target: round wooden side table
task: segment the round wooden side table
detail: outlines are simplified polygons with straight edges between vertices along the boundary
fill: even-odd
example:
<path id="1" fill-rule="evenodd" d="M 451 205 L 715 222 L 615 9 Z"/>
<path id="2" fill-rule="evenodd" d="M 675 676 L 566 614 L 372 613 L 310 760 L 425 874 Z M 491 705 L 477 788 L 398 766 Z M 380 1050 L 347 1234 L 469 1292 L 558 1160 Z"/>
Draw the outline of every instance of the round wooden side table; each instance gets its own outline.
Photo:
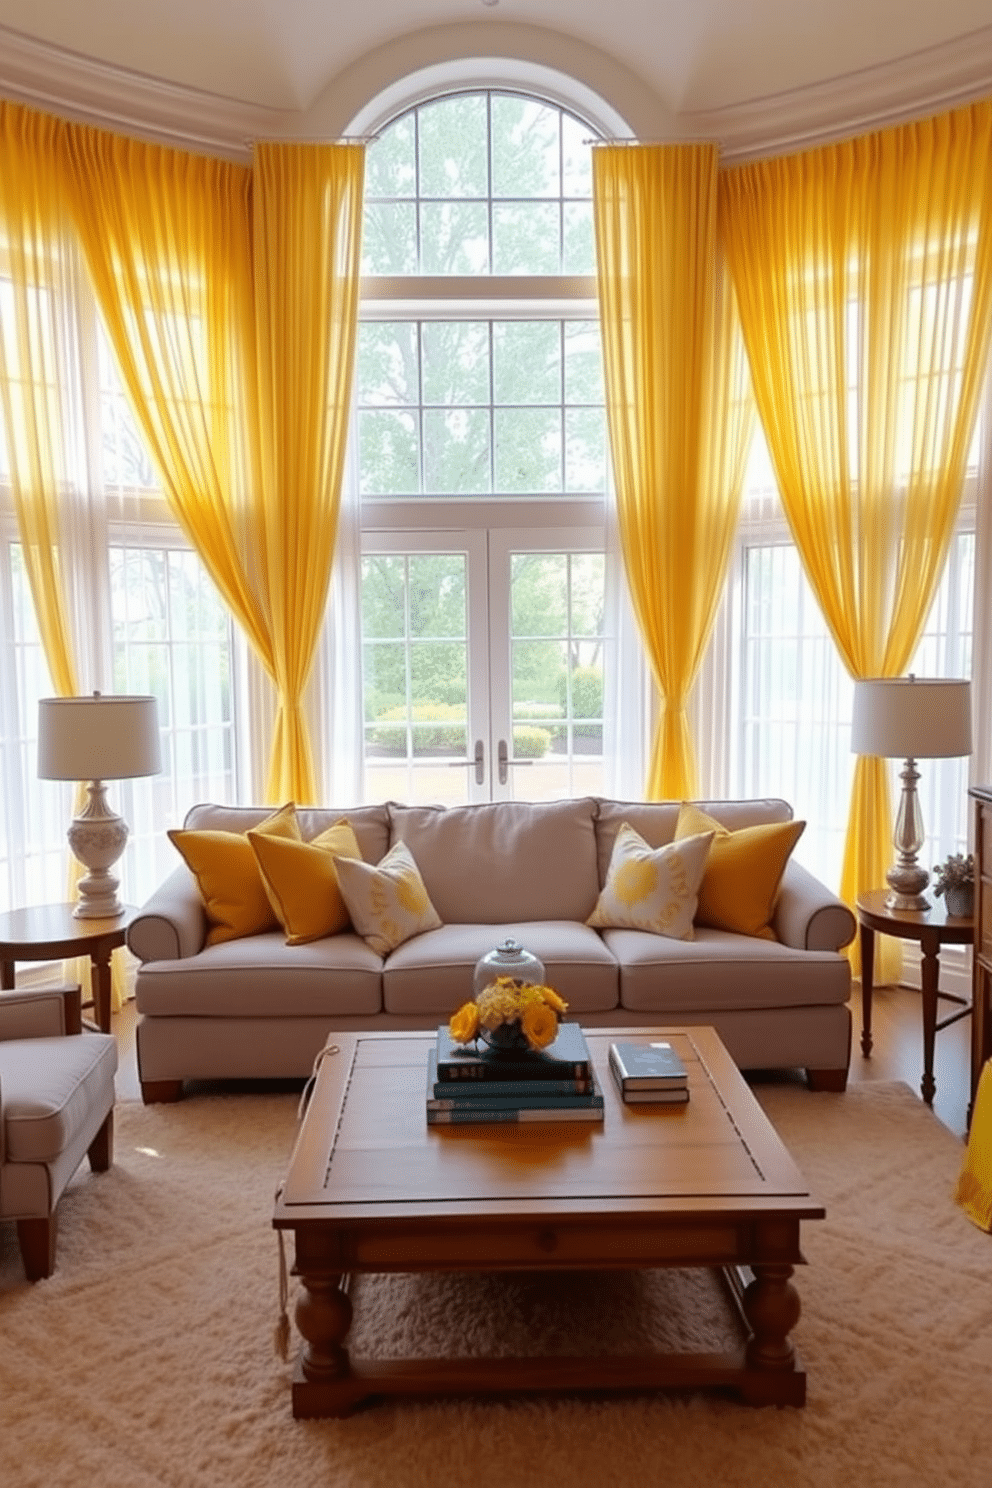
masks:
<path id="1" fill-rule="evenodd" d="M 933 1065 L 936 1033 L 971 1013 L 969 1000 L 939 990 L 939 954 L 941 946 L 947 944 L 971 945 L 975 936 L 972 919 L 948 915 L 943 899 L 935 899 L 928 910 L 916 911 L 889 908 L 886 903 L 888 890 L 874 890 L 858 896 L 856 904 L 860 933 L 862 983 L 862 1052 L 867 1058 L 872 1049 L 871 1023 L 875 932 L 920 943 L 922 952 L 921 973 L 923 1035 L 923 1071 L 920 1093 L 927 1104 L 932 1104 L 935 1092 Z M 938 998 L 957 1004 L 958 1010 L 941 1021 L 937 1020 Z"/>
<path id="2" fill-rule="evenodd" d="M 74 904 L 65 903 L 26 907 L 0 914 L 0 990 L 12 990 L 15 985 L 15 965 L 17 961 L 48 961 L 87 955 L 91 958 L 93 1002 L 97 1026 L 105 1033 L 111 1030 L 111 954 L 125 943 L 127 929 L 137 910 L 132 906 L 125 906 L 121 914 L 111 919 L 91 919 L 74 916 Z"/>

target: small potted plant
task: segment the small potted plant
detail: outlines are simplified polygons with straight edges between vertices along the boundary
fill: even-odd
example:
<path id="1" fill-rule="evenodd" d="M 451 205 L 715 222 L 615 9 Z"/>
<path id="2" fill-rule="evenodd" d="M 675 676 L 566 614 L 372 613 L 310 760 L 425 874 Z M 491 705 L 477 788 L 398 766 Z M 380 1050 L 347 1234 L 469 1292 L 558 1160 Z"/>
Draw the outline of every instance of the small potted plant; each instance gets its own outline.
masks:
<path id="1" fill-rule="evenodd" d="M 944 896 L 948 914 L 959 917 L 972 918 L 974 910 L 974 855 L 952 854 L 943 862 L 933 868 L 934 892 L 937 897 Z"/>

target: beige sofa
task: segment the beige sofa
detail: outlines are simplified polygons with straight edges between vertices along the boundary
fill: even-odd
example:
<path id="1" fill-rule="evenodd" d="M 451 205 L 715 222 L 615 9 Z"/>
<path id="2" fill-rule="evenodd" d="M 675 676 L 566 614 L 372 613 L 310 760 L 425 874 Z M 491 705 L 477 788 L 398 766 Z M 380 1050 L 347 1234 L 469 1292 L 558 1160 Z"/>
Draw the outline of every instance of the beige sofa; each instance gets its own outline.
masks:
<path id="1" fill-rule="evenodd" d="M 378 863 L 397 839 L 408 844 L 442 924 L 380 957 L 352 930 L 292 947 L 278 930 L 206 946 L 207 919 L 195 878 L 181 862 L 129 926 L 128 945 L 140 962 L 136 976 L 138 1065 L 145 1101 L 177 1099 L 186 1080 L 303 1077 L 334 1030 L 425 1028 L 442 1023 L 471 992 L 475 962 L 509 934 L 544 961 L 548 980 L 569 1003 L 569 1015 L 587 1026 L 663 1024 L 713 1025 L 741 1069 L 803 1068 L 816 1088 L 845 1088 L 851 1039 L 849 963 L 840 950 L 854 937 L 855 921 L 847 906 L 790 857 L 775 903 L 772 940 L 700 927 L 685 941 L 630 928 L 597 930 L 586 925 L 605 880 L 618 827 L 628 821 L 653 848 L 674 838 L 679 803 L 623 802 L 590 797 L 549 803 L 508 802 L 448 808 L 378 804 L 347 809 L 299 808 L 298 820 L 307 841 L 344 815 L 351 822 L 366 863 Z M 779 799 L 699 803 L 729 830 L 791 819 L 791 807 Z M 204 804 L 190 810 L 185 827 L 243 833 L 267 816 L 267 809 Z"/>

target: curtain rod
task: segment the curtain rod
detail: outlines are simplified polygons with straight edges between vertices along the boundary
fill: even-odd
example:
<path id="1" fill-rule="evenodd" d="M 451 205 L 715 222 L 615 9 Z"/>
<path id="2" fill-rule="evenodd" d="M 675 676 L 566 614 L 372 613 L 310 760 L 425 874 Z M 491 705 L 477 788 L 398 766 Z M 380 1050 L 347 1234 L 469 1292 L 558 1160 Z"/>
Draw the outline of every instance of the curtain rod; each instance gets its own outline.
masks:
<path id="1" fill-rule="evenodd" d="M 296 137 L 271 137 L 257 138 L 247 137 L 243 139 L 243 145 L 249 149 L 260 143 L 281 143 L 314 145 L 337 144 L 371 144 L 380 139 L 382 133 L 375 133 L 351 136 L 339 136 L 332 138 L 319 138 L 307 139 Z"/>

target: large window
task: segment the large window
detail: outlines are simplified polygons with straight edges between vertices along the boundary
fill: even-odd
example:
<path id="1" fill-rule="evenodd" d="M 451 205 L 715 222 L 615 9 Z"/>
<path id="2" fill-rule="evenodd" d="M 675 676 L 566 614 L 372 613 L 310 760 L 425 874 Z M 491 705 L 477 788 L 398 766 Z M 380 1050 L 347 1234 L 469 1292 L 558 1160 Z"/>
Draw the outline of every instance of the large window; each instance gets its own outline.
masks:
<path id="1" fill-rule="evenodd" d="M 589 125 L 557 106 L 518 94 L 486 90 L 441 98 L 414 108 L 384 128 L 367 154 L 365 273 L 356 398 L 358 477 L 363 512 L 363 632 L 366 794 L 433 800 L 485 799 L 505 795 L 550 797 L 603 788 L 604 602 L 603 515 L 607 460 L 601 357 L 595 300 Z"/>
<path id="2" fill-rule="evenodd" d="M 238 771 L 232 670 L 237 656 L 231 619 L 199 561 L 173 523 L 87 292 L 80 286 L 78 303 L 64 308 L 64 342 L 79 352 L 74 364 L 65 363 L 64 397 L 75 397 L 74 416 L 91 436 L 86 442 L 94 451 L 77 472 L 78 485 L 64 493 L 61 568 L 77 667 L 81 675 L 100 679 L 105 691 L 153 693 L 159 701 L 164 771 L 155 779 L 110 783 L 110 796 L 132 829 L 120 875 L 127 898 L 140 903 L 177 861 L 164 833 L 197 799 L 236 799 Z M 64 900 L 68 890 L 68 852 L 64 835 L 75 804 L 73 787 L 37 778 L 37 704 L 53 692 L 15 523 L 6 448 L 0 444 L 0 780 L 4 806 L 0 819 L 0 906 Z"/>
<path id="3" fill-rule="evenodd" d="M 834 888 L 839 887 L 854 767 L 850 744 L 853 687 L 804 573 L 779 502 L 764 441 L 759 430 L 749 470 L 735 570 L 726 597 L 717 646 L 708 663 L 710 686 L 723 661 L 726 712 L 717 707 L 709 715 L 709 726 L 722 729 L 730 742 L 723 775 L 731 794 L 783 796 L 808 824 L 795 853 Z M 976 435 L 956 536 L 916 653 L 908 669 L 919 675 L 971 677 L 978 439 Z M 919 791 L 927 839 L 919 860 L 930 866 L 949 853 L 964 850 L 968 834 L 967 804 L 968 760 L 930 760 L 922 764 Z M 892 808 L 898 802 L 900 761 L 891 763 Z"/>

